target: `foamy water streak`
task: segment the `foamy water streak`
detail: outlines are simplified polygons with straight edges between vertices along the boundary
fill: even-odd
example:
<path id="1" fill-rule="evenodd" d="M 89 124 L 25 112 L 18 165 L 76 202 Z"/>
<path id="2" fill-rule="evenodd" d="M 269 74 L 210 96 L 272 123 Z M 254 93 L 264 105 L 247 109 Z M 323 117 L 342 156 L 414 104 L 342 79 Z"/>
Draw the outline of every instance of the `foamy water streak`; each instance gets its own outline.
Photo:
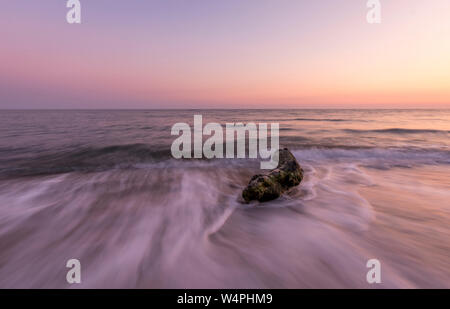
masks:
<path id="1" fill-rule="evenodd" d="M 382 263 L 382 287 L 450 287 L 450 246 L 449 167 L 450 159 L 448 146 L 449 112 L 415 111 L 406 112 L 322 111 L 235 111 L 205 112 L 207 117 L 218 122 L 281 119 L 280 127 L 291 129 L 281 132 L 281 143 L 290 147 L 306 172 L 303 184 L 276 201 L 259 206 L 242 204 L 238 196 L 252 175 L 259 172 L 257 162 L 242 160 L 207 160 L 175 161 L 165 153 L 171 140 L 165 131 L 171 122 L 189 121 L 194 111 L 125 112 L 80 112 L 28 112 L 20 116 L 12 112 L 2 121 L 0 172 L 0 287 L 67 287 L 65 262 L 74 257 L 82 262 L 82 288 L 212 288 L 217 287 L 242 288 L 366 287 L 367 259 L 378 258 Z M 415 131 L 382 131 L 400 126 Z M 429 123 L 428 117 L 434 117 L 433 129 Z"/>

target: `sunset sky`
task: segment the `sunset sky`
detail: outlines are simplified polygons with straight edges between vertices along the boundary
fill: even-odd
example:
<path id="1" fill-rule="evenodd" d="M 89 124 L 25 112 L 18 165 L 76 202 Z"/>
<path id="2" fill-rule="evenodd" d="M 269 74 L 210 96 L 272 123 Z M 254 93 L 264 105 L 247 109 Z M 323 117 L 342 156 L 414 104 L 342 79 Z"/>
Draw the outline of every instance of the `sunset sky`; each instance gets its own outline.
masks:
<path id="1" fill-rule="evenodd" d="M 450 0 L 382 0 L 382 24 L 366 23 L 366 0 L 164 0 L 153 1 L 133 0 L 82 0 L 82 25 L 71 25 L 66 22 L 66 0 L 2 0 L 0 14 L 0 108 L 284 108 L 367 108 L 376 107 L 423 108 L 450 107 Z"/>

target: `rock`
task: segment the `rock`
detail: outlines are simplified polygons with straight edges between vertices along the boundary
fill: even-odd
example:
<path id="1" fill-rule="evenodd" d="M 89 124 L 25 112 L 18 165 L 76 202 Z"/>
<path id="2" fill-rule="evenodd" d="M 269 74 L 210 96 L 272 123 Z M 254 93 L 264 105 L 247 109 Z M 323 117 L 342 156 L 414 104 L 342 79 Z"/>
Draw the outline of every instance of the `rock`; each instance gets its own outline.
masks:
<path id="1" fill-rule="evenodd" d="M 265 202 L 273 200 L 281 196 L 285 192 L 291 188 L 299 185 L 303 178 L 303 170 L 296 159 L 288 149 L 284 148 L 279 150 L 279 163 L 277 168 L 264 175 L 256 175 L 252 177 L 248 185 L 243 192 L 242 196 L 247 203 L 254 200 L 261 202 Z"/>

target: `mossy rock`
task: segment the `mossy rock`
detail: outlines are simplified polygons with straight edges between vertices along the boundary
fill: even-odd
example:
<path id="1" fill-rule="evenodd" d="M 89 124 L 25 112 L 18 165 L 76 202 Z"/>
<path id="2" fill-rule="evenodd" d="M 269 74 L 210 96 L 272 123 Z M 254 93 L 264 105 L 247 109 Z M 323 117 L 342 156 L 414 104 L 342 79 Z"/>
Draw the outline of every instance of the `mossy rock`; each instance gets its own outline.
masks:
<path id="1" fill-rule="evenodd" d="M 284 193 L 291 188 L 299 185 L 303 178 L 303 170 L 295 158 L 289 150 L 286 148 L 279 150 L 279 163 L 277 168 L 264 175 L 257 175 L 253 176 L 248 185 L 244 190 L 242 194 L 243 199 L 248 203 L 254 200 L 261 202 L 265 202 L 273 200 L 279 197 Z"/>

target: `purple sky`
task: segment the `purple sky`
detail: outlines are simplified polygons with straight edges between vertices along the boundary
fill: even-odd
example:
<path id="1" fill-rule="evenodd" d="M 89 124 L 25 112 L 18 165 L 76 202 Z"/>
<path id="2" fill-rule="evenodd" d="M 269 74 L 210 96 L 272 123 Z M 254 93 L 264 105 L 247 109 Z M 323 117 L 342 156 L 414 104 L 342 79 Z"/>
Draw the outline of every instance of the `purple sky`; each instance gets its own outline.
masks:
<path id="1" fill-rule="evenodd" d="M 382 0 L 382 24 L 370 26 L 366 21 L 366 0 L 328 0 L 312 1 L 290 0 L 167 0 L 153 1 L 131 0 L 82 0 L 82 25 L 67 25 L 65 0 L 11 0 L 2 1 L 0 15 L 0 108 L 102 108 L 281 107 L 450 107 L 450 0 Z"/>

